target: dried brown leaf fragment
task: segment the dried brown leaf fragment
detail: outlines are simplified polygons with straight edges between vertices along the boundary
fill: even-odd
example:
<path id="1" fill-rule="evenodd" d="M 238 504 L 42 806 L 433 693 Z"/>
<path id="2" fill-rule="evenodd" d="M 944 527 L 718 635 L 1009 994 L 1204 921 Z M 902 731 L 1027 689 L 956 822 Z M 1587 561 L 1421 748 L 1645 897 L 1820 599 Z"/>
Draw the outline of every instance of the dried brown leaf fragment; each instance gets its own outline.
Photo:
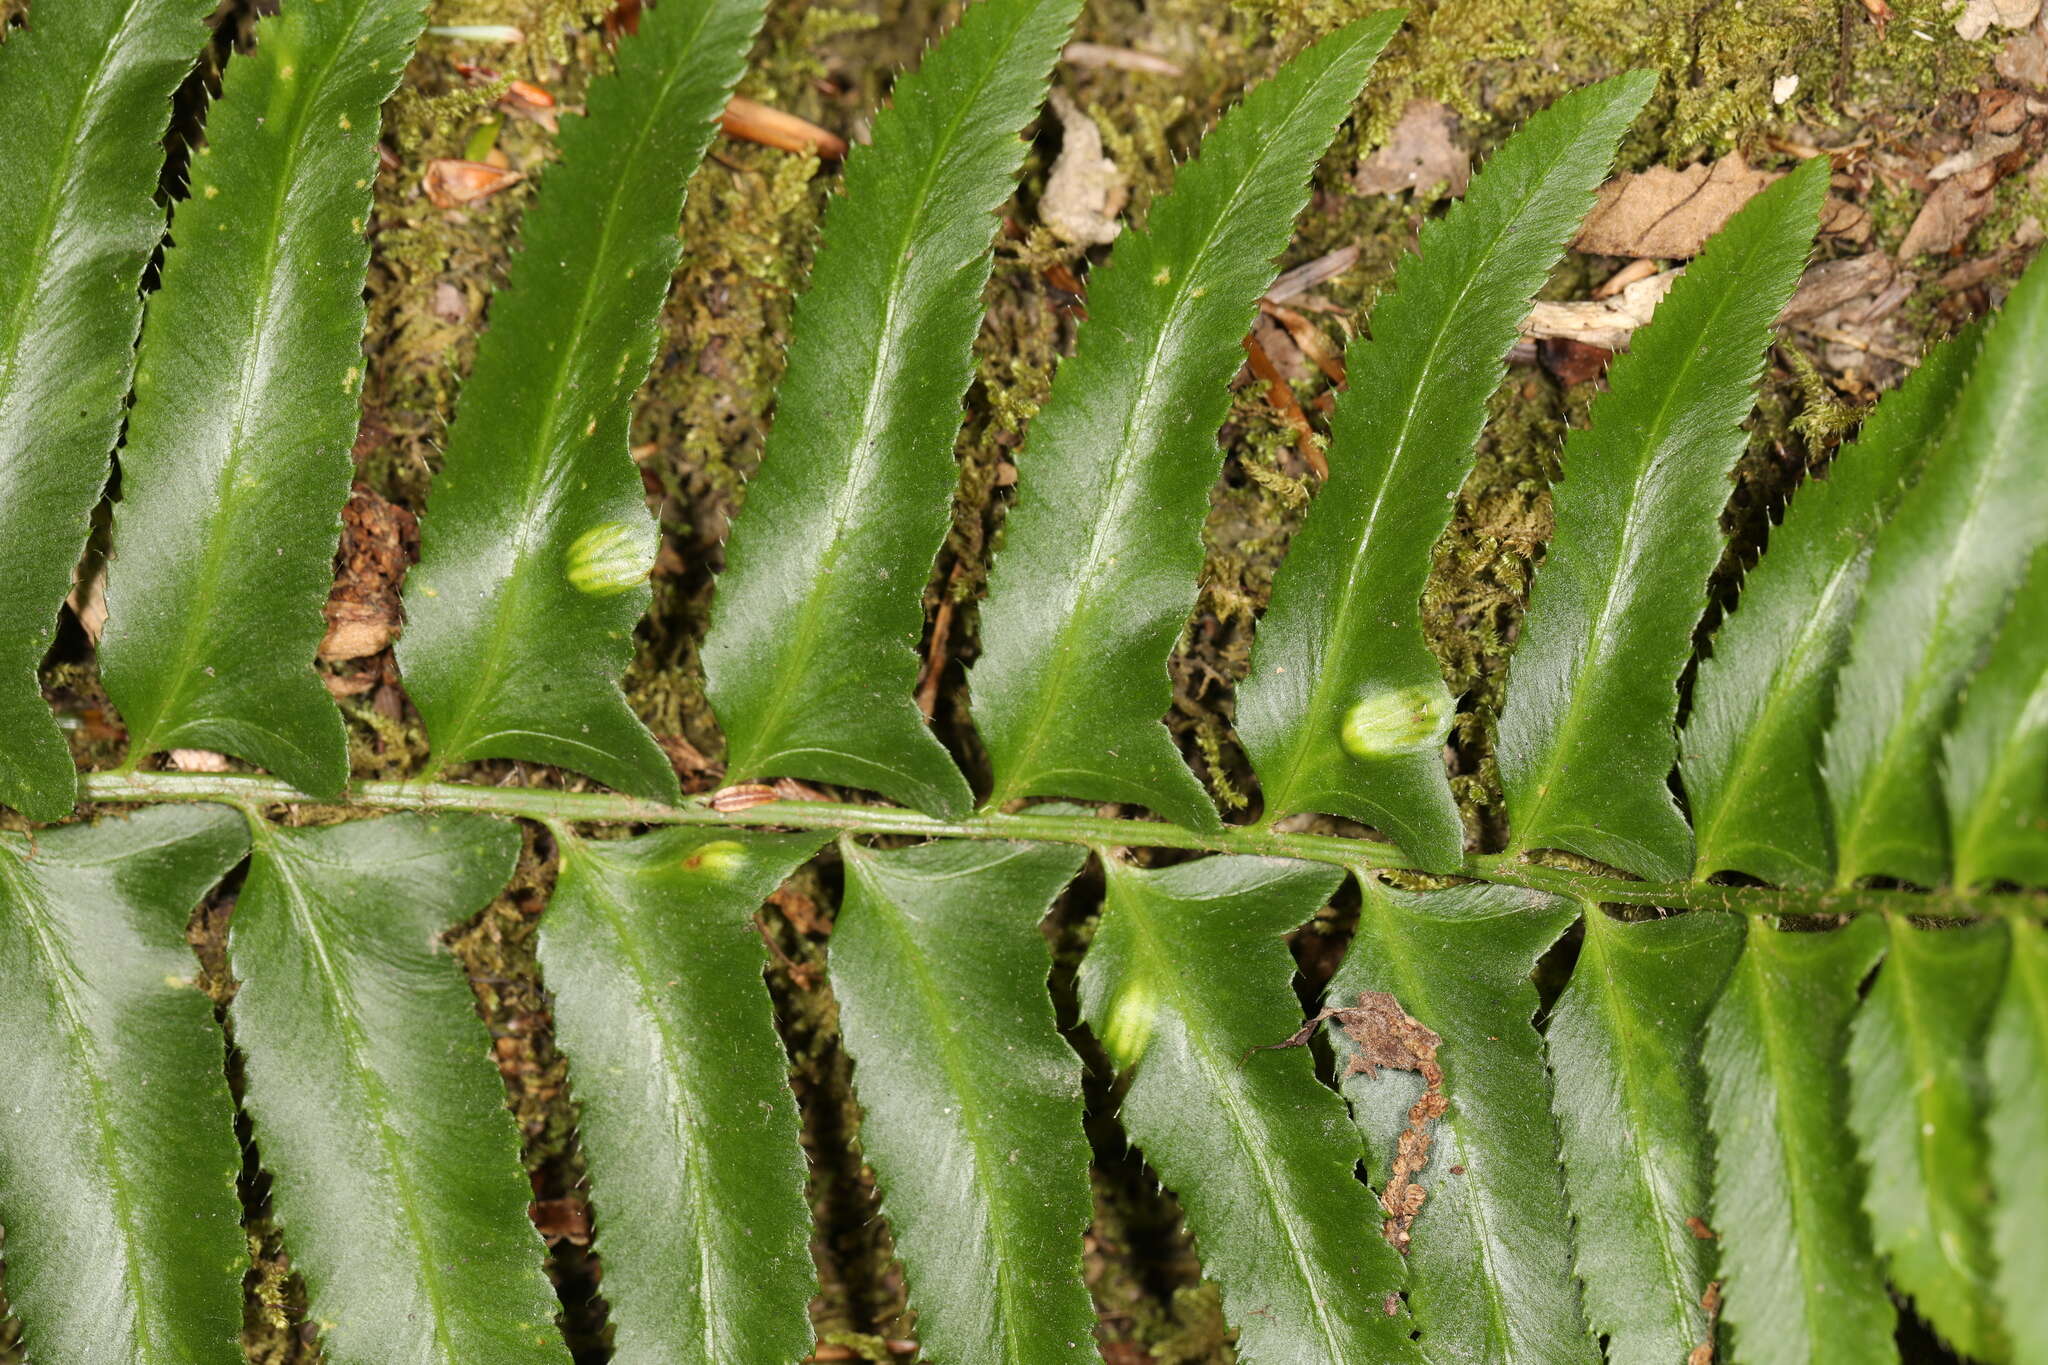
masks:
<path id="1" fill-rule="evenodd" d="M 1249 1052 L 1304 1046 L 1324 1022 L 1334 1022 L 1356 1046 L 1339 1080 L 1357 1074 L 1372 1079 L 1382 1069 L 1419 1072 L 1425 1089 L 1408 1111 L 1408 1124 L 1397 1140 L 1393 1163 L 1380 1202 L 1386 1215 L 1381 1232 L 1404 1255 L 1409 1248 L 1413 1223 L 1427 1200 L 1427 1191 L 1417 1179 L 1428 1165 L 1436 1121 L 1448 1111 L 1449 1101 L 1443 1090 L 1443 1073 L 1436 1056 L 1443 1039 L 1408 1013 L 1390 992 L 1362 991 L 1353 1006 L 1325 1008 L 1285 1041 L 1253 1047 Z"/>

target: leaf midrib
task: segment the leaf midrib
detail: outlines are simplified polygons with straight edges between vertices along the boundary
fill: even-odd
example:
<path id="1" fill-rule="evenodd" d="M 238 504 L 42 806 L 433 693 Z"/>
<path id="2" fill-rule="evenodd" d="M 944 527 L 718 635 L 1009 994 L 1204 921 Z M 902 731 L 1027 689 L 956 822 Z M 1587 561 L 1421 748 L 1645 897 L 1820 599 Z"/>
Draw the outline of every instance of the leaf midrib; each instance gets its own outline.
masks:
<path id="1" fill-rule="evenodd" d="M 433 1339 L 445 1365 L 461 1365 L 450 1331 L 449 1298 L 432 1257 L 425 1253 L 430 1244 L 418 1194 L 389 1119 L 390 1107 L 381 1076 L 362 1057 L 368 1051 L 367 1036 L 353 1007 L 354 995 L 329 954 L 326 936 L 291 864 L 297 855 L 277 839 L 263 821 L 251 820 L 250 824 L 257 846 L 271 857 L 290 917 L 335 1010 L 327 1017 L 336 1025 L 343 1062 L 356 1086 L 384 1157 L 393 1195 L 417 1253 L 412 1259 L 415 1276 L 431 1306 Z"/>
<path id="2" fill-rule="evenodd" d="M 1430 380 L 1464 305 L 1499 253 L 1500 245 L 1518 225 L 1575 144 L 1567 139 L 1556 154 L 1541 163 L 1541 175 L 1531 175 L 1528 190 L 1514 204 L 1457 289 L 1453 303 L 1441 313 L 1441 324 L 1428 339 L 1409 399 L 1389 445 L 1386 473 L 1370 500 L 1355 552 L 1351 557 L 1330 629 L 1325 635 L 1311 632 L 1307 647 L 1318 656 L 1325 652 L 1315 646 L 1356 639 L 1353 618 L 1362 591 L 1359 579 L 1373 555 L 1377 528 L 1391 491 L 1399 481 L 1394 476 L 1411 451 L 1412 433 L 1426 397 L 1433 397 L 1439 387 Z M 1303 783 L 1313 719 L 1330 711 L 1329 693 L 1336 683 L 1332 670 L 1318 666 L 1311 669 L 1314 682 L 1286 753 L 1285 777 L 1272 784 L 1263 822 L 1268 824 L 1295 809 L 1296 791 Z"/>
<path id="3" fill-rule="evenodd" d="M 1661 466 L 1674 410 L 1684 400 L 1705 396 L 1708 388 L 1690 382 L 1708 352 L 1704 344 L 1687 347 L 1682 363 L 1668 372 L 1664 390 L 1635 450 L 1635 469 L 1629 485 L 1628 512 L 1614 536 L 1602 538 L 1614 547 L 1612 557 L 1595 563 L 1582 554 L 1585 567 L 1603 569 L 1599 608 L 1577 636 L 1589 647 L 1576 657 L 1581 663 L 1562 720 L 1551 727 L 1544 764 L 1523 779 L 1522 788 L 1535 793 L 1513 842 L 1524 849 L 1551 824 L 1546 818 L 1565 756 L 1579 750 L 1579 734 L 1587 720 L 1588 689 L 1583 680 L 1617 678 L 1622 671 L 1607 662 L 1612 656 L 1605 643 L 1625 636 L 1610 627 L 1625 567 L 1640 562 L 1639 546 L 1653 531 L 1639 514 L 1646 484 Z M 1754 278 L 1757 258 L 1769 258 L 1774 243 L 1769 235 L 1761 231 L 1729 275 L 1722 279 L 1711 309 L 1692 325 L 1696 338 L 1712 336 L 1743 292 L 1739 286 Z M 1639 857 L 1661 866 L 1663 860 L 1649 840 L 1596 831 L 1631 846 Z M 1581 447 L 1593 446 L 1597 438 L 1587 435 Z M 1671 705 L 1677 705 L 1674 678 Z"/>
<path id="4" fill-rule="evenodd" d="M 71 959 L 50 936 L 47 915 L 33 908 L 22 916 L 48 968 L 43 974 L 53 1003 L 65 1020 L 64 1038 L 88 1087 L 90 1107 L 96 1119 L 93 1145 L 119 1235 L 121 1272 L 136 1327 L 129 1344 L 144 1365 L 163 1359 L 156 1351 L 156 1337 L 144 1328 L 151 1321 L 154 1296 L 135 1250 L 144 1239 L 137 1225 L 138 1198 L 121 1161 L 115 1137 L 118 1126 L 113 1095 L 89 1020 L 93 1017 L 69 987 L 76 974 Z M 0 856 L 0 881 L 5 883 L 17 905 L 42 908 L 48 902 L 9 857 Z"/>
<path id="5" fill-rule="evenodd" d="M 927 956 L 903 923 L 902 912 L 874 872 L 867 856 L 844 844 L 847 868 L 863 882 L 876 918 L 896 945 L 892 964 L 902 976 L 908 976 L 925 1019 L 931 1022 L 939 1060 L 955 1095 L 961 1098 L 960 1123 L 974 1155 L 975 1184 L 982 1190 L 992 1222 L 1007 1228 L 1010 1220 L 1001 1185 L 985 1174 L 995 1166 L 988 1159 L 990 1144 L 978 1116 L 982 1111 L 980 1088 L 965 1057 L 960 1030 L 941 1027 L 947 1017 L 944 996 L 933 979 Z M 1005 1255 L 994 1259 L 997 1298 L 1000 1303 L 1001 1330 L 1008 1349 L 1005 1361 L 1027 1360 L 1019 1322 L 1018 1298 L 1030 1285 L 1018 1285 L 1014 1267 Z M 1006 863 L 1029 856 L 1020 849 L 946 878 L 961 875 L 985 876 Z M 995 1239 L 999 1245 L 1011 1240 L 999 1233 Z"/>
<path id="6" fill-rule="evenodd" d="M 1316 1328 L 1333 1362 L 1343 1360 L 1343 1334 L 1331 1319 L 1321 1287 L 1323 1282 L 1297 1232 L 1301 1221 L 1284 1200 L 1262 1144 L 1250 1140 L 1257 1125 L 1250 1122 L 1240 1093 L 1236 1061 L 1218 1058 L 1210 1046 L 1206 1030 L 1194 1024 L 1211 1014 L 1191 998 L 1189 978 L 1180 953 L 1168 947 L 1155 931 L 1143 895 L 1116 890 L 1122 909 L 1134 927 L 1133 946 L 1142 976 L 1163 987 L 1159 996 L 1171 1002 L 1191 1051 L 1203 1070 L 1206 1092 L 1221 1100 L 1229 1131 L 1245 1161 L 1274 1227 L 1282 1231 L 1288 1256 L 1313 1305 Z M 1112 876 L 1108 886 L 1117 888 L 1117 880 Z"/>
<path id="7" fill-rule="evenodd" d="M 1747 936 L 1741 969 L 1745 974 L 1766 1066 L 1764 1071 L 1772 1086 L 1770 1129 L 1785 1187 L 1785 1206 L 1794 1242 L 1794 1258 L 1798 1266 L 1799 1329 L 1808 1341 L 1827 1316 L 1826 1289 L 1815 1292 L 1826 1268 L 1811 1225 L 1812 1202 L 1805 1193 L 1814 1182 L 1806 1160 L 1807 1146 L 1799 1139 L 1800 1115 L 1787 1113 L 1808 1098 L 1797 1084 L 1792 1061 L 1806 1052 L 1811 1035 L 1796 1022 L 1782 1019 L 1776 1007 L 1780 995 L 1769 988 L 1765 966 L 1752 966 L 1757 956 L 1771 956 L 1774 965 L 1785 966 L 1773 940 L 1759 935 L 1780 932 L 1765 929 L 1754 921 Z"/>
<path id="8" fill-rule="evenodd" d="M 605 267 L 612 252 L 628 188 L 640 186 L 644 177 L 633 174 L 679 85 L 697 73 L 692 58 L 719 8 L 714 2 L 698 7 L 697 21 L 687 37 L 679 41 L 675 60 L 668 63 L 659 91 L 636 132 L 629 155 L 621 163 L 629 169 L 612 177 L 592 264 L 584 273 L 572 322 L 566 332 L 539 421 L 533 425 L 534 439 L 527 447 L 527 467 L 518 507 L 529 514 L 534 508 L 556 444 L 554 434 L 567 389 L 566 377 L 589 329 L 599 280 L 611 276 Z M 492 601 L 484 665 L 461 691 L 467 699 L 450 737 L 439 742 L 422 778 L 427 781 L 503 731 L 470 734 L 480 708 L 497 698 L 512 639 L 520 634 L 504 625 L 529 594 L 530 575 L 519 570 L 528 567 L 536 533 L 532 515 L 517 516 L 511 538 L 513 570 L 502 593 Z M 607 74 L 624 99 L 631 93 L 620 65 Z M 544 738 L 574 743 L 569 737 L 546 733 Z"/>
<path id="9" fill-rule="evenodd" d="M 1675 1322 L 1682 1337 L 1693 1330 L 1694 1301 L 1687 1288 L 1690 1268 L 1674 1253 L 1673 1244 L 1683 1224 L 1682 1210 L 1666 1207 L 1658 1197 L 1658 1185 L 1640 1177 L 1659 1163 L 1645 1139 L 1647 1126 L 1637 1116 L 1648 1113 L 1651 1107 L 1644 1098 L 1645 1079 L 1634 1062 L 1649 1049 L 1638 1044 L 1633 1011 L 1625 1008 L 1606 935 L 1620 926 L 1590 927 L 1594 916 L 1606 919 L 1606 911 L 1596 903 L 1583 908 L 1588 927 L 1584 942 L 1592 957 L 1592 977 L 1611 1022 L 1608 1031 L 1616 1044 L 1615 1053 L 1631 1120 L 1622 1126 L 1633 1160 L 1629 1170 L 1630 1185 L 1651 1215 L 1652 1238 L 1664 1267 L 1663 1288 L 1671 1292 Z"/>
<path id="10" fill-rule="evenodd" d="M 902 282 L 908 271 L 908 253 L 929 214 L 933 186 L 955 140 L 971 112 L 979 112 L 980 96 L 998 73 L 1001 61 L 1041 5 L 1020 11 L 1011 29 L 986 57 L 970 91 L 956 100 L 953 113 L 927 159 L 917 186 L 914 209 L 891 252 L 883 324 L 875 341 L 874 362 L 853 445 L 854 461 L 831 498 L 828 511 L 829 539 L 799 611 L 792 645 L 780 669 L 766 707 L 759 713 L 758 732 L 779 738 L 799 687 L 809 683 L 814 673 L 808 662 L 817 652 L 827 586 L 846 543 L 846 531 L 868 472 L 878 460 L 876 420 L 888 382 L 897 374 L 893 361 L 902 345 L 896 321 L 903 305 Z M 783 748 L 736 765 L 736 773 L 756 769 L 791 751 Z M 842 757 L 839 749 L 811 746 L 818 751 Z M 886 773 L 900 776 L 898 769 L 874 765 Z M 842 755 L 873 763 L 861 755 Z"/>
<path id="11" fill-rule="evenodd" d="M 1127 409 L 1102 506 L 1111 510 L 1124 504 L 1124 490 L 1133 477 L 1131 450 L 1138 415 L 1155 407 L 1167 342 L 1187 306 L 1201 295 L 1191 292 L 1224 226 L 1270 159 L 1281 137 L 1276 133 L 1263 139 L 1248 171 L 1238 177 L 1223 206 L 1211 215 L 1207 231 L 1184 272 L 1176 276 L 1172 297 L 1152 335 L 1136 399 Z M 1104 515 L 1093 518 L 1083 572 L 1073 577 L 1074 588 L 1066 597 L 1071 605 L 1050 649 L 1051 663 L 1034 720 L 1022 747 L 984 806 L 990 810 L 1028 791 L 1054 718 L 1064 719 L 1063 699 L 1069 686 L 1076 652 L 1072 642 L 1101 573 L 1106 539 L 1119 517 Z M 1275 125 L 1288 127 L 1342 67 L 1342 61 L 1334 61 L 1298 94 Z M 1148 232 L 1147 243 L 1159 240 Z"/>
<path id="12" fill-rule="evenodd" d="M 1746 799 L 1746 793 L 1769 775 L 1770 765 L 1766 760 L 1777 745 L 1780 719 L 1793 702 L 1797 691 L 1787 680 L 1808 675 L 1807 662 L 1821 647 L 1833 624 L 1834 604 L 1861 581 L 1870 553 L 1868 545 L 1833 566 L 1821 594 L 1812 604 L 1766 690 L 1764 702 L 1746 728 L 1724 771 L 1729 775 L 1713 809 L 1704 822 L 1695 824 L 1695 880 L 1704 880 L 1718 870 L 1713 851 L 1721 846 L 1718 833 L 1735 812 L 1753 809 L 1764 803 Z M 1827 871 L 1780 847 L 1771 851 L 1825 876 Z"/>
<path id="13" fill-rule="evenodd" d="M 1847 828 L 1840 838 L 1835 887 L 1846 890 L 1864 875 L 1877 875 L 1854 854 L 1866 837 L 1879 795 L 1890 788 L 1888 777 L 1907 740 L 1921 698 L 1932 684 L 1931 666 L 1951 611 L 1958 566 L 1976 546 L 1975 528 L 1985 513 L 1985 490 L 2003 471 L 2004 452 L 2028 450 L 2027 443 L 2014 440 L 2012 428 L 2032 391 L 2028 385 L 2007 382 L 2003 402 L 1991 417 L 1992 434 L 1980 443 L 1986 452 L 1967 490 L 1968 511 L 1951 537 L 1936 582 L 1936 608 L 1916 665 L 1903 688 L 1901 704 L 1875 760 L 1863 770 L 1856 798 L 1848 804 L 1848 818 L 1837 823 Z M 1938 447 L 1929 453 L 1929 464 L 1952 443 L 1947 439 L 1966 426 L 1959 411 Z M 1981 392 L 1981 386 L 1972 384 L 1965 394 Z M 1876 846 L 1881 849 L 1890 841 L 1879 839 Z"/>
<path id="14" fill-rule="evenodd" d="M 702 1176 L 708 1161 L 698 1110 L 692 1103 L 678 1101 L 665 1106 L 688 1148 L 682 1171 L 689 1184 L 691 1233 L 698 1261 L 699 1302 L 703 1309 L 699 1325 L 699 1339 L 706 1361 L 722 1360 L 716 1328 L 725 1326 L 718 1310 L 728 1301 L 724 1294 L 713 1291 L 716 1240 L 709 1226 L 706 1213 L 715 1201 Z M 661 1042 L 665 1079 L 682 1083 L 664 1087 L 669 1097 L 688 1097 L 696 1090 L 686 1077 L 678 1077 L 668 1060 L 692 1055 L 671 1027 L 667 1013 L 658 1006 L 659 990 L 638 945 L 637 928 L 626 921 L 626 900 L 616 892 L 613 873 L 596 854 L 585 852 L 583 866 L 590 875 L 593 898 L 610 927 L 619 953 L 632 976 L 644 1018 L 651 1022 Z"/>
<path id="15" fill-rule="evenodd" d="M 319 59 L 316 78 L 303 86 L 303 97 L 295 98 L 269 218 L 270 231 L 260 232 L 260 300 L 255 310 L 254 344 L 243 348 L 237 379 L 232 426 L 224 443 L 228 455 L 219 469 L 218 487 L 230 491 L 247 454 L 244 439 L 258 372 L 270 368 L 259 363 L 267 353 L 276 302 L 277 265 L 284 236 L 285 211 L 305 146 L 304 130 L 342 54 L 352 49 L 374 0 L 357 0 L 345 29 Z M 213 627 L 222 571 L 231 550 L 243 544 L 239 537 L 216 533 L 204 536 L 198 571 L 178 619 L 183 626 L 170 688 L 142 721 L 131 724 L 130 741 L 122 769 L 131 770 L 144 757 L 165 747 L 197 725 L 204 734 L 205 720 L 175 720 L 194 687 L 204 642 Z M 238 722 L 266 734 L 293 753 L 302 767 L 317 762 L 293 736 L 281 729 L 256 723 L 246 711 Z M 231 492 L 215 505 L 209 527 L 231 519 L 235 511 Z M 159 741 L 155 731 L 171 716 L 170 732 Z M 158 433 L 160 442 L 176 443 L 175 433 Z M 253 127 L 262 128 L 265 119 L 259 117 Z"/>
<path id="16" fill-rule="evenodd" d="M 1402 984 L 1399 998 L 1406 1010 L 1408 1002 L 1428 1002 L 1423 1006 L 1439 1019 L 1459 1017 L 1456 1009 L 1435 1009 L 1434 974 L 1417 967 L 1415 937 L 1393 922 L 1393 910 L 1382 889 L 1366 885 L 1366 874 L 1360 874 L 1363 903 L 1360 916 L 1371 914 L 1377 923 L 1375 941 L 1390 969 Z M 1478 1279 L 1486 1309 L 1490 1339 L 1512 1349 L 1517 1340 L 1512 1327 L 1513 1316 L 1500 1287 L 1504 1281 L 1495 1252 L 1498 1246 L 1484 1189 L 1492 1184 L 1490 1177 L 1483 1177 L 1455 1204 L 1468 1223 L 1483 1271 Z M 1446 1113 L 1436 1121 L 1439 1143 L 1447 1135 L 1463 1146 L 1468 1145 L 1449 1093 L 1451 1077 L 1447 1071 L 1445 1082 Z M 1440 1200 L 1445 1191 L 1434 1192 Z M 1483 1174 L 1487 1163 L 1479 1162 Z"/>
<path id="17" fill-rule="evenodd" d="M 86 144 L 79 134 L 107 81 L 111 55 L 132 27 L 135 14 L 147 0 L 129 0 L 118 24 L 112 26 L 95 67 L 95 76 L 81 94 L 61 146 L 59 160 L 49 180 L 50 192 L 45 198 L 43 214 L 39 222 L 29 269 L 22 272 L 23 286 L 9 315 L 4 363 L 0 363 L 0 395 L 11 397 L 15 391 L 12 384 L 32 307 L 42 296 L 42 286 L 48 273 L 51 242 L 80 149 Z"/>

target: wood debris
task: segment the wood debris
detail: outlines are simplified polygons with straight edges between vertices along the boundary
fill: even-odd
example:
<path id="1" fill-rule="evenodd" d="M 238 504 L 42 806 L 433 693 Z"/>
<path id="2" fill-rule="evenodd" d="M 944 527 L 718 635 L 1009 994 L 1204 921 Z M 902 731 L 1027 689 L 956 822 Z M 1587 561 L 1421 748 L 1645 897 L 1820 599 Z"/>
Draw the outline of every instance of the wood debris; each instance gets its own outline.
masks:
<path id="1" fill-rule="evenodd" d="M 1264 300 L 1274 303 L 1285 303 L 1348 271 L 1355 266 L 1361 255 L 1360 247 L 1349 244 L 1282 273 L 1267 290 Z"/>
<path id="2" fill-rule="evenodd" d="M 841 160 L 847 155 L 848 145 L 844 139 L 802 118 L 739 96 L 733 96 L 721 116 L 721 131 L 729 137 L 796 153 L 814 153 L 824 160 Z"/>
<path id="3" fill-rule="evenodd" d="M 1128 189 L 1122 173 L 1104 151 L 1100 131 L 1093 119 L 1079 109 L 1063 90 L 1053 88 L 1049 103 L 1062 128 L 1061 147 L 1038 205 L 1039 217 L 1055 238 L 1077 246 L 1105 245 L 1115 240 L 1122 228 L 1118 218 L 1128 198 Z"/>
<path id="4" fill-rule="evenodd" d="M 1470 157 L 1454 140 L 1459 118 L 1449 107 L 1435 100 L 1411 100 L 1384 144 L 1357 165 L 1351 179 L 1353 191 L 1362 195 L 1383 195 L 1440 189 L 1444 197 L 1461 197 L 1470 180 Z"/>
<path id="5" fill-rule="evenodd" d="M 1112 69 L 1171 77 L 1184 75 L 1182 67 L 1168 59 L 1130 48 L 1109 46 L 1085 41 L 1076 41 L 1068 44 L 1062 54 L 1062 62 L 1081 69 Z"/>

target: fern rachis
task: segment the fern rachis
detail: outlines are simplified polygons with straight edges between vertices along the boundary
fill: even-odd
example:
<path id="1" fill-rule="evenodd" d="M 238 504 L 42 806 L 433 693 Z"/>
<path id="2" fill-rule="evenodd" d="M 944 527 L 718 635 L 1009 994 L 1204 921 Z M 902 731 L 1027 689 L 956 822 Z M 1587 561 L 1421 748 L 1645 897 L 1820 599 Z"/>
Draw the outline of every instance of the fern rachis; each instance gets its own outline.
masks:
<path id="1" fill-rule="evenodd" d="M 1089 1140 L 1132 1144 L 1173 1193 L 1246 1361 L 1885 1360 L 1900 1296 L 1958 1353 L 2043 1363 L 2048 1054 L 2048 517 L 2040 512 L 2048 272 L 2030 271 L 1995 318 L 1936 352 L 1792 506 L 1702 653 L 1693 641 L 1769 330 L 1810 251 L 1826 168 L 1798 168 L 1753 200 L 1687 270 L 1564 448 L 1556 527 L 1510 669 L 1497 753 L 1509 829 L 1505 851 L 1468 847 L 1441 748 L 1457 701 L 1423 642 L 1419 595 L 1509 343 L 1656 79 L 1622 75 L 1529 120 L 1399 266 L 1333 414 L 1330 468 L 1257 628 L 1237 714 L 1265 809 L 1226 824 L 1165 725 L 1164 665 L 1198 591 L 1200 521 L 1240 338 L 1318 157 L 1400 18 L 1371 15 L 1325 36 L 1243 99 L 1089 280 L 1087 320 L 1018 450 L 1016 503 L 992 575 L 960 725 L 928 725 L 911 692 L 998 210 L 1077 7 L 1065 0 L 977 0 L 852 152 L 797 319 L 783 401 L 717 583 L 704 660 L 736 787 L 691 799 L 620 683 L 657 533 L 625 449 L 633 395 L 653 359 L 676 208 L 760 21 L 752 0 L 660 0 L 542 177 L 429 499 L 397 665 L 425 722 L 424 778 L 347 783 L 303 634 L 338 497 L 333 477 L 277 482 L 295 451 L 337 469 L 357 397 L 364 242 L 337 229 L 368 186 L 307 168 L 359 162 L 422 13 L 392 0 L 285 0 L 229 76 L 143 332 L 132 463 L 115 515 L 107 674 L 116 698 L 175 698 L 115 771 L 56 765 L 43 709 L 0 694 L 0 801 L 53 826 L 0 836 L 0 1047 L 21 1061 L 23 1102 L 0 1105 L 0 1248 L 30 1361 L 231 1361 L 245 1217 L 234 1186 L 238 1106 L 328 1361 L 493 1365 L 569 1359 L 514 1133 L 448 932 L 516 879 L 579 1123 L 613 1359 L 765 1364 L 812 1352 L 804 1128 L 763 966 L 785 951 L 755 916 L 788 878 L 837 869 L 817 1011 L 846 1053 L 861 1138 L 926 1352 L 941 1365 L 1091 1360 Z M 0 488 L 63 485 L 67 496 L 0 503 L 0 552 L 38 567 L 0 585 L 13 684 L 56 618 L 50 566 L 74 558 L 129 378 L 129 314 L 80 312 L 106 289 L 51 268 L 49 224 L 84 224 L 128 289 L 154 244 L 135 202 L 195 15 L 154 2 L 135 5 L 127 83 L 94 85 L 106 51 L 61 24 L 0 45 L 0 107 L 39 80 L 52 97 L 16 111 L 40 219 L 0 216 L 0 343 L 49 330 L 94 400 L 46 449 L 0 438 Z M 175 413 L 204 326 L 250 357 L 271 406 L 311 393 L 303 429 L 258 424 L 229 460 Z M 1335 1086 L 1306 1051 L 1287 938 L 1350 937 L 1327 985 Z M 1361 997 L 1394 1001 L 1428 1066 L 1372 1063 L 1347 1014 Z M 209 1009 L 178 928 L 205 897 L 235 907 Z M 145 750 L 199 738 L 273 774 L 152 772 Z M 97 129 L 120 180 L 80 184 L 53 150 L 72 125 Z M 453 767 L 493 757 L 567 771 L 517 785 Z M 254 119 L 249 101 L 297 94 L 335 118 Z M 317 219 L 318 232 L 230 233 L 262 210 Z M 179 544 L 204 542 L 219 571 L 194 594 Z M 0 412 L 36 391 L 0 367 Z M 205 280 L 248 307 L 200 308 Z M 305 313 L 281 338 L 272 294 Z"/>

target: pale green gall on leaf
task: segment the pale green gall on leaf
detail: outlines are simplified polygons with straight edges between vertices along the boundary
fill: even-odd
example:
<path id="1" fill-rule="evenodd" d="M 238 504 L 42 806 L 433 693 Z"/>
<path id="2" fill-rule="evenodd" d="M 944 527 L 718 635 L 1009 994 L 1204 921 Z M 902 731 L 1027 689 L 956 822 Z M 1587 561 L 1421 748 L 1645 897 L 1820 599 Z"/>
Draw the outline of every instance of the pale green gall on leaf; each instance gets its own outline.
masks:
<path id="1" fill-rule="evenodd" d="M 656 534 L 651 524 L 641 531 L 619 522 L 606 522 L 591 528 L 576 538 L 567 551 L 565 572 L 570 583 L 579 591 L 595 596 L 613 596 L 630 590 L 649 578 L 656 550 Z"/>
<path id="2" fill-rule="evenodd" d="M 1359 701 L 1346 712 L 1340 728 L 1340 742 L 1347 753 L 1358 759 L 1370 759 L 1434 748 L 1444 741 L 1454 704 L 1449 692 L 1440 685 L 1408 687 L 1377 692 Z"/>

